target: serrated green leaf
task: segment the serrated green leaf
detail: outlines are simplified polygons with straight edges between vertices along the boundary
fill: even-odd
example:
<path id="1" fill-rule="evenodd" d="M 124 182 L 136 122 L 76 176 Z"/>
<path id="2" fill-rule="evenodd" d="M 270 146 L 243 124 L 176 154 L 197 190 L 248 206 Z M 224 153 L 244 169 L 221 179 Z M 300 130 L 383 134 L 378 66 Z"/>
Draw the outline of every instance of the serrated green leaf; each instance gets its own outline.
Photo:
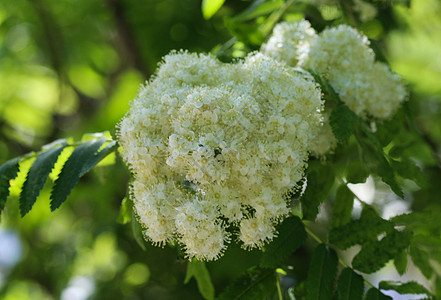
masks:
<path id="1" fill-rule="evenodd" d="M 362 276 L 359 275 L 349 268 L 345 268 L 341 273 L 338 281 L 336 297 L 337 300 L 353 300 L 362 299 L 364 288 L 364 284 Z"/>
<path id="2" fill-rule="evenodd" d="M 432 294 L 424 287 L 418 283 L 414 281 L 406 282 L 404 283 L 396 281 L 381 281 L 379 284 L 379 289 L 386 290 L 393 290 L 399 293 L 400 294 L 426 294 L 427 296 L 431 296 Z"/>
<path id="3" fill-rule="evenodd" d="M 406 231 L 400 231 L 394 230 L 379 241 L 367 243 L 364 244 L 360 252 L 356 255 L 352 261 L 352 265 L 355 269 L 368 274 L 375 272 L 382 268 L 388 261 L 396 257 L 396 255 L 408 247 L 412 236 Z"/>
<path id="4" fill-rule="evenodd" d="M 225 0 L 203 0 L 202 3 L 202 11 L 203 17 L 207 20 L 211 18 L 222 6 L 224 4 Z"/>
<path id="5" fill-rule="evenodd" d="M 427 279 L 430 279 L 433 273 L 433 269 L 430 264 L 429 259 L 429 254 L 423 249 L 419 247 L 413 243 L 410 247 L 410 255 L 414 263 L 420 270 Z"/>
<path id="6" fill-rule="evenodd" d="M 276 289 L 276 275 L 274 269 L 263 269 L 255 267 L 249 269 L 246 273 L 229 285 L 226 288 L 219 296 L 217 299 L 220 300 L 246 300 L 265 299 L 274 293 Z"/>
<path id="7" fill-rule="evenodd" d="M 128 196 L 124 197 L 122 201 L 121 206 L 118 217 L 117 218 L 117 222 L 120 224 L 127 224 L 132 219 L 133 207 L 133 202 L 127 197 Z"/>
<path id="8" fill-rule="evenodd" d="M 18 157 L 10 160 L 6 162 L 0 166 L 0 213 L 1 213 L 5 206 L 7 198 L 9 195 L 10 180 L 14 179 L 17 176 L 19 168 L 19 162 L 20 158 Z"/>
<path id="9" fill-rule="evenodd" d="M 331 299 L 334 291 L 335 282 L 337 270 L 338 258 L 334 250 L 327 247 L 323 244 L 319 244 L 316 248 L 313 253 L 308 271 L 307 280 L 307 300 L 316 300 L 320 299 L 324 300 Z"/>
<path id="10" fill-rule="evenodd" d="M 331 227 L 339 227 L 344 225 L 350 222 L 351 216 L 354 200 L 354 196 L 352 192 L 348 188 L 346 185 L 341 185 L 337 191 L 335 200 L 333 204 L 332 216 L 332 220 Z"/>
<path id="11" fill-rule="evenodd" d="M 302 209 L 303 215 L 303 219 L 308 220 L 314 221 L 318 213 L 318 208 L 321 203 L 326 199 L 331 188 L 334 182 L 335 178 L 333 169 L 329 165 L 319 162 L 311 162 L 306 172 L 307 174 L 307 185 L 304 193 L 301 199 Z"/>
<path id="12" fill-rule="evenodd" d="M 401 252 L 397 254 L 397 255 L 394 259 L 394 264 L 397 271 L 400 275 L 402 275 L 406 272 L 407 268 L 408 259 L 407 258 L 407 252 L 405 251 L 401 251 Z"/>
<path id="13" fill-rule="evenodd" d="M 265 251 L 262 256 L 260 264 L 261 267 L 274 267 L 282 262 L 292 253 L 296 250 L 303 244 L 306 239 L 306 233 L 304 225 L 302 221 L 296 216 L 292 216 L 284 221 L 278 229 L 279 234 L 277 238 L 276 238 L 267 246 Z"/>
<path id="14" fill-rule="evenodd" d="M 387 184 L 395 194 L 401 198 L 405 198 L 402 190 L 400 186 L 396 181 L 394 169 L 390 166 L 389 162 L 384 158 L 378 161 L 378 167 L 377 171 L 383 182 Z"/>
<path id="15" fill-rule="evenodd" d="M 363 154 L 365 161 L 373 167 L 374 167 L 376 174 L 381 177 L 382 181 L 387 184 L 396 195 L 402 198 L 404 197 L 403 191 L 402 191 L 400 186 L 397 182 L 395 177 L 395 173 L 389 162 L 386 158 L 382 146 L 378 140 L 366 126 L 359 126 L 356 128 L 360 128 L 361 132 L 356 135 L 357 139 L 361 146 L 363 150 Z"/>
<path id="16" fill-rule="evenodd" d="M 357 116 L 345 105 L 341 105 L 336 108 L 332 110 L 329 121 L 334 135 L 338 141 L 342 143 L 347 141 L 354 131 L 357 121 Z"/>
<path id="17" fill-rule="evenodd" d="M 52 212 L 53 211 L 58 208 L 65 200 L 81 177 L 89 171 L 94 166 L 106 155 L 108 154 L 111 149 L 115 147 L 116 142 L 112 141 L 102 149 L 100 149 L 106 142 L 107 138 L 101 138 L 82 143 L 76 147 L 65 164 L 58 178 L 55 182 L 51 195 L 51 200 L 50 204 Z"/>
<path id="18" fill-rule="evenodd" d="M 195 260 L 190 261 L 192 262 L 188 262 L 187 268 L 187 272 L 185 277 L 184 284 L 187 284 L 193 276 L 196 280 L 199 291 L 204 298 L 205 299 L 210 300 L 214 299 L 215 292 L 214 287 L 211 280 L 210 275 L 206 267 L 204 262 L 199 261 Z"/>
<path id="19" fill-rule="evenodd" d="M 344 250 L 354 245 L 360 244 L 361 245 L 370 241 L 377 241 L 377 237 L 382 233 L 393 231 L 393 224 L 388 221 L 383 219 L 376 213 L 374 209 L 368 206 L 365 206 L 362 212 L 360 219 L 351 221 L 345 225 L 331 229 L 329 236 L 329 241 L 341 249 Z"/>
<path id="20" fill-rule="evenodd" d="M 391 300 L 393 299 L 389 296 L 385 295 L 379 291 L 379 290 L 375 288 L 370 288 L 365 297 L 365 300 Z"/>
<path id="21" fill-rule="evenodd" d="M 66 141 L 59 141 L 62 143 L 56 147 L 52 148 L 40 153 L 32 165 L 23 186 L 20 196 L 20 211 L 22 218 L 30 211 L 42 189 L 46 181 L 48 176 L 52 170 L 54 165 L 58 158 L 60 154 L 66 146 Z"/>

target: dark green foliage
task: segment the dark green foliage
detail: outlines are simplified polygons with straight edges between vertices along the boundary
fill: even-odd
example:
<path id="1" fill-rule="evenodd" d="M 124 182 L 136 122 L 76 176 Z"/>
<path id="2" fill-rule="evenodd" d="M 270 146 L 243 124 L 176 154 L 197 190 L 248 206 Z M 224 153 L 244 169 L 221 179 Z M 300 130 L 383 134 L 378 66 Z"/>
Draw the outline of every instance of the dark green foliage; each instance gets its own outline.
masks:
<path id="1" fill-rule="evenodd" d="M 201 294 L 205 299 L 210 300 L 214 299 L 215 292 L 214 287 L 211 281 L 210 275 L 206 267 L 204 262 L 199 261 L 193 260 L 187 264 L 187 272 L 185 278 L 184 283 L 188 283 L 193 276 L 197 282 L 198 288 Z"/>
<path id="2" fill-rule="evenodd" d="M 406 272 L 407 268 L 408 259 L 406 251 L 401 251 L 394 259 L 394 264 L 397 271 L 400 275 L 402 275 Z"/>
<path id="3" fill-rule="evenodd" d="M 347 141 L 354 131 L 357 123 L 358 117 L 345 105 L 341 105 L 336 108 L 332 110 L 329 121 L 333 132 L 338 141 L 342 143 Z"/>
<path id="4" fill-rule="evenodd" d="M 302 209 L 303 215 L 303 219 L 308 220 L 314 221 L 318 213 L 318 208 L 321 203 L 326 199 L 335 179 L 333 170 L 330 165 L 315 161 L 310 163 L 307 172 L 307 186 L 305 191 L 301 199 Z"/>
<path id="5" fill-rule="evenodd" d="M 395 194 L 402 198 L 405 197 L 402 190 L 396 179 L 395 172 L 385 155 L 384 151 L 382 146 L 378 140 L 371 131 L 364 123 L 357 127 L 361 129 L 357 133 L 356 137 L 358 142 L 363 150 L 363 157 L 365 161 L 369 166 L 371 171 L 381 177 L 382 181 L 390 186 L 390 187 Z"/>
<path id="6" fill-rule="evenodd" d="M 410 248 L 410 255 L 414 263 L 420 270 L 426 278 L 430 279 L 433 273 L 433 269 L 430 264 L 429 261 L 429 254 L 422 248 L 421 248 L 414 244 L 412 244 Z"/>
<path id="7" fill-rule="evenodd" d="M 317 300 L 321 299 L 324 300 L 331 299 L 334 292 L 335 282 L 337 270 L 338 258 L 334 250 L 328 247 L 324 244 L 319 244 L 316 248 L 313 253 L 308 271 L 307 284 L 307 300 Z"/>
<path id="8" fill-rule="evenodd" d="M 379 235 L 386 232 L 391 232 L 393 229 L 393 224 L 379 217 L 373 208 L 366 206 L 363 210 L 360 219 L 351 221 L 345 225 L 334 228 L 330 232 L 329 237 L 329 241 L 343 250 L 358 244 L 363 245 L 364 243 L 377 241 L 378 234 Z"/>
<path id="9" fill-rule="evenodd" d="M 265 299 L 274 293 L 276 288 L 276 279 L 277 281 L 276 273 L 271 269 L 265 269 L 254 267 L 249 269 L 246 273 L 227 286 L 225 290 L 219 295 L 218 300 L 244 300 Z"/>
<path id="10" fill-rule="evenodd" d="M 391 300 L 393 299 L 389 296 L 387 296 L 382 293 L 377 289 L 375 288 L 371 288 L 367 293 L 364 299 L 367 300 Z"/>
<path id="11" fill-rule="evenodd" d="M 19 158 L 15 158 L 6 162 L 0 166 L 0 213 L 1 213 L 5 206 L 6 201 L 9 194 L 9 192 L 10 180 L 14 179 L 17 175 L 19 168 Z"/>
<path id="12" fill-rule="evenodd" d="M 368 177 L 369 176 L 369 172 L 366 168 L 365 164 L 359 161 L 355 161 L 350 163 L 347 167 L 346 174 L 346 179 L 348 183 L 364 183 Z"/>
<path id="13" fill-rule="evenodd" d="M 300 219 L 296 216 L 292 216 L 284 221 L 278 229 L 278 235 L 266 248 L 263 254 L 261 259 L 260 266 L 265 268 L 274 267 L 283 262 L 286 258 L 303 244 L 306 239 L 306 233 L 304 225 Z"/>
<path id="14" fill-rule="evenodd" d="M 364 288 L 363 278 L 359 275 L 349 268 L 345 268 L 341 273 L 339 277 L 338 282 L 336 296 L 336 300 L 353 300 L 362 299 Z"/>
<path id="15" fill-rule="evenodd" d="M 426 294 L 427 296 L 431 296 L 431 293 L 424 287 L 418 283 L 414 281 L 406 282 L 405 283 L 394 281 L 381 281 L 379 284 L 379 288 L 385 290 L 393 290 L 401 294 Z"/>
<path id="16" fill-rule="evenodd" d="M 20 196 L 20 212 L 22 217 L 26 215 L 30 211 L 46 181 L 46 180 L 59 156 L 63 150 L 67 145 L 65 140 L 60 142 L 60 145 L 40 153 L 32 165 L 23 186 Z"/>
<path id="17" fill-rule="evenodd" d="M 338 227 L 342 226 L 346 224 L 350 221 L 351 217 L 352 207 L 353 209 L 354 196 L 352 192 L 348 188 L 346 185 L 341 185 L 337 191 L 335 200 L 333 204 L 332 219 L 332 227 Z"/>
<path id="18" fill-rule="evenodd" d="M 352 266 L 359 271 L 366 273 L 372 273 L 377 271 L 383 267 L 386 263 L 408 247 L 410 243 L 411 235 L 407 232 L 394 230 L 386 235 L 386 236 L 379 241 L 375 242 L 371 242 L 364 244 L 360 252 L 356 255 L 352 261 Z"/>
<path id="19" fill-rule="evenodd" d="M 107 144 L 101 151 L 100 148 L 106 143 L 107 139 L 105 138 L 99 138 L 101 139 L 96 139 L 83 143 L 77 147 L 75 149 L 64 166 L 57 180 L 56 181 L 51 194 L 51 210 L 53 211 L 59 207 L 65 200 L 81 177 L 85 174 L 103 158 L 114 147 L 116 143 L 113 141 Z"/>

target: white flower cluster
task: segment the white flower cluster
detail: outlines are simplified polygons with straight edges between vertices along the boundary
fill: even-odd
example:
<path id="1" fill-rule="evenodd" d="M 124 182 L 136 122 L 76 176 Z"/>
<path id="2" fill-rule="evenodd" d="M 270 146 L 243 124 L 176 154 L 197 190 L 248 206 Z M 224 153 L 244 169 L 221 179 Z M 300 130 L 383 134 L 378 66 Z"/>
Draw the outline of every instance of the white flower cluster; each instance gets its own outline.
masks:
<path id="1" fill-rule="evenodd" d="M 284 22 L 276 26 L 267 44 L 262 46 L 262 51 L 272 57 L 293 67 L 300 67 L 314 72 L 327 80 L 345 104 L 360 117 L 372 116 L 378 119 L 386 119 L 391 117 L 406 97 L 406 91 L 399 77 L 391 72 L 385 64 L 375 61 L 374 53 L 370 47 L 368 39 L 350 26 L 342 25 L 325 30 L 319 34 L 314 33 L 308 21 L 304 20 L 293 24 Z M 323 155 L 335 145 L 336 141 L 326 121 L 319 140 L 312 149 L 313 154 Z M 299 42 L 299 37 L 305 38 Z"/>
<path id="2" fill-rule="evenodd" d="M 189 258 L 195 257 L 202 260 L 214 260 L 222 254 L 233 233 L 241 240 L 244 248 L 260 247 L 275 236 L 274 225 L 288 214 L 286 195 L 302 177 L 308 156 L 308 148 L 319 129 L 322 107 L 321 92 L 314 82 L 304 78 L 288 67 L 260 53 L 254 53 L 241 62 L 234 64 L 222 64 L 210 55 L 200 55 L 183 52 L 173 52 L 165 57 L 155 77 L 141 89 L 131 108 L 119 125 L 119 141 L 124 150 L 122 154 L 134 174 L 132 189 L 134 206 L 141 223 L 146 229 L 145 234 L 152 242 L 162 245 L 168 241 L 177 240 L 183 245 Z"/>

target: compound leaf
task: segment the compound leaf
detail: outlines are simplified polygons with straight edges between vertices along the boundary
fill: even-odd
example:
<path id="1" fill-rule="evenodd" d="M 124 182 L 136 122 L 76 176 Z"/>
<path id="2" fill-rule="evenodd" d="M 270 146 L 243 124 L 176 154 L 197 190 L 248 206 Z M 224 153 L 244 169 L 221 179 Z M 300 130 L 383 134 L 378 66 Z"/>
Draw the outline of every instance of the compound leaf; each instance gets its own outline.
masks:
<path id="1" fill-rule="evenodd" d="M 410 233 L 406 231 L 400 231 L 394 230 L 379 241 L 375 241 L 364 244 L 360 252 L 356 255 L 352 261 L 352 266 L 359 271 L 366 273 L 372 273 L 377 271 L 383 267 L 389 260 L 394 258 L 399 253 L 408 247 L 410 243 L 411 237 Z"/>
<path id="2" fill-rule="evenodd" d="M 112 141 L 102 149 L 100 149 L 106 142 L 107 138 L 100 138 L 85 142 L 76 147 L 65 164 L 58 178 L 55 182 L 51 195 L 51 201 L 50 205 L 52 211 L 58 208 L 65 200 L 81 177 L 85 174 L 103 158 L 109 153 L 111 149 L 115 147 L 116 142 Z"/>
<path id="3" fill-rule="evenodd" d="M 8 195 L 9 195 L 10 180 L 14 179 L 17 175 L 19 168 L 19 159 L 21 158 L 13 158 L 0 166 L 0 214 L 3 209 L 4 209 Z"/>
<path id="4" fill-rule="evenodd" d="M 66 146 L 66 142 L 64 141 L 58 146 L 50 149 L 39 154 L 30 169 L 25 182 L 24 182 L 22 190 L 20 196 L 20 212 L 22 217 L 26 215 L 30 211 L 42 189 L 45 183 L 47 178 L 51 171 L 60 154 Z"/>

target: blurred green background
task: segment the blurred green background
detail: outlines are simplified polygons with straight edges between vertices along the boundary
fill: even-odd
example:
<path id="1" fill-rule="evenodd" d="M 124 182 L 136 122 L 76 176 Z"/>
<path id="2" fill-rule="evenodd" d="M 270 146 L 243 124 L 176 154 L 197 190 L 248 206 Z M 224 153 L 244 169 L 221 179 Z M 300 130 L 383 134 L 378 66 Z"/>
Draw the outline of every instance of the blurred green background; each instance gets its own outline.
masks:
<path id="1" fill-rule="evenodd" d="M 1 0 L 0 5 L 0 164 L 8 159 L 35 150 L 58 138 L 74 136 L 78 140 L 85 132 L 114 131 L 115 126 L 128 109 L 129 102 L 136 95 L 138 87 L 153 74 L 161 57 L 174 48 L 200 52 L 209 52 L 230 40 L 231 36 L 225 21 L 247 8 L 251 1 L 228 1 L 214 17 L 207 21 L 202 17 L 200 0 Z M 120 206 L 128 187 L 129 173 L 117 157 L 116 163 L 102 165 L 83 178 L 64 205 L 54 213 L 49 212 L 50 181 L 43 190 L 34 209 L 21 220 L 18 211 L 18 188 L 25 178 L 18 175 L 0 223 L 0 299 L 201 299 L 194 279 L 184 286 L 186 263 L 175 247 L 157 248 L 142 242 L 144 249 L 137 243 L 131 225 L 117 223 Z M 439 0 L 413 0 L 409 6 L 399 1 L 392 7 L 384 1 L 365 1 L 378 8 L 373 15 L 364 16 L 357 25 L 384 53 L 392 68 L 408 82 L 412 96 L 411 107 L 415 112 L 415 123 L 430 146 L 420 149 L 420 160 L 433 169 L 434 181 L 441 180 L 439 150 L 441 138 L 441 5 Z M 258 261 L 259 251 L 248 253 L 233 244 L 221 260 L 207 264 L 217 292 L 233 278 Z M 339 19 L 342 15 L 337 0 L 315 6 L 324 19 Z M 307 17 L 314 21 L 314 11 L 300 2 L 288 17 L 295 18 Z M 251 40 L 237 43 L 231 56 L 240 56 L 257 46 Z M 304 262 L 295 262 L 299 274 L 306 274 Z M 431 151 L 438 155 L 438 160 L 426 154 Z M 425 191 L 427 200 L 432 191 Z"/>

